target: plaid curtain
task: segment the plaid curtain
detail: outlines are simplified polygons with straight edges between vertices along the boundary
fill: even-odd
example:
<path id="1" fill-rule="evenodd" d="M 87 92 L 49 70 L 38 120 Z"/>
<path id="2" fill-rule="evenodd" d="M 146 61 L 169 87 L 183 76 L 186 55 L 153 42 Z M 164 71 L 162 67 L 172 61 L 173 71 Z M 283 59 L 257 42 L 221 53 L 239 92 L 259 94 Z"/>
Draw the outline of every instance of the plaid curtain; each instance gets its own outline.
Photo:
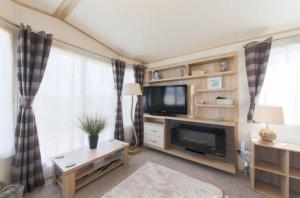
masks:
<path id="1" fill-rule="evenodd" d="M 143 134 L 144 130 L 143 115 L 143 96 L 137 96 L 137 101 L 135 109 L 135 115 L 134 124 L 136 131 L 138 139 L 138 146 L 142 146 L 143 144 Z M 144 78 L 144 74 L 145 70 L 144 66 L 140 65 L 136 65 L 135 67 L 134 65 L 134 70 L 135 82 L 140 84 L 142 90 L 143 90 Z M 136 144 L 135 143 L 135 139 L 133 135 L 131 142 L 132 145 Z"/>
<path id="2" fill-rule="evenodd" d="M 254 112 L 256 99 L 260 92 L 263 84 L 266 71 L 270 52 L 272 42 L 272 38 L 269 38 L 262 42 L 252 42 L 247 44 L 245 48 L 246 67 L 248 82 L 250 97 L 250 104 L 249 111 L 247 116 L 248 122 L 251 122 L 253 118 L 253 114 Z"/>
<path id="3" fill-rule="evenodd" d="M 28 25 L 26 29 L 22 23 L 18 34 L 17 49 L 17 65 L 19 89 L 20 95 L 19 110 L 17 118 L 17 122 L 15 132 L 15 154 L 12 163 L 12 182 L 16 183 L 20 183 L 25 186 L 25 192 L 33 190 L 37 186 L 45 184 L 43 173 L 37 130 L 34 113 L 32 109 L 32 104 L 35 96 L 38 91 L 41 82 L 45 71 L 52 42 L 52 35 L 48 34 L 46 36 L 45 32 L 33 33 Z"/>
<path id="4" fill-rule="evenodd" d="M 124 130 L 123 125 L 122 106 L 122 102 L 121 98 L 123 85 L 124 75 L 126 64 L 125 62 L 117 59 L 113 59 L 112 61 L 112 65 L 114 78 L 115 87 L 117 94 L 117 98 L 116 117 L 115 130 L 114 135 L 115 139 L 122 140 L 124 140 Z"/>

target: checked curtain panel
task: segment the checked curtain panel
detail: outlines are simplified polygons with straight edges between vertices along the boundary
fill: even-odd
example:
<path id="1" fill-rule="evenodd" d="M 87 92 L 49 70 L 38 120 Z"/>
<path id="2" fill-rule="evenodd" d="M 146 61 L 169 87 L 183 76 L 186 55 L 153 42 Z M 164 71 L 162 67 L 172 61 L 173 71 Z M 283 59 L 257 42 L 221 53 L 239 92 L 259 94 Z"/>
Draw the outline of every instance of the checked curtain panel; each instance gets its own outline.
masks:
<path id="1" fill-rule="evenodd" d="M 21 24 L 18 35 L 17 48 L 17 75 L 18 79 L 20 96 L 19 111 L 17 117 L 17 123 L 15 131 L 15 156 L 13 157 L 12 168 L 12 182 L 21 184 L 25 186 L 25 191 L 31 191 L 37 186 L 45 184 L 43 173 L 39 143 L 34 113 L 32 109 L 32 105 L 34 98 L 38 91 L 45 71 L 52 42 L 52 35 L 48 34 L 46 36 L 45 32 L 33 33 L 28 25 L 26 28 Z"/>

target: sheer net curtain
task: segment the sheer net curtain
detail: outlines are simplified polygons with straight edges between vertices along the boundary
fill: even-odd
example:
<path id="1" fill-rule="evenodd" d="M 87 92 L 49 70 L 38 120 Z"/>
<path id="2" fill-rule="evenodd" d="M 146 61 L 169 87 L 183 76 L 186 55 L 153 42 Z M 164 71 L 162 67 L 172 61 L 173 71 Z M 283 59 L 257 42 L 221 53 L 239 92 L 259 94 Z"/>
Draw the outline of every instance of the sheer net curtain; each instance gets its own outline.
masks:
<path id="1" fill-rule="evenodd" d="M 14 152 L 14 128 L 16 100 L 15 101 L 16 94 L 15 72 L 16 72 L 13 66 L 13 33 L 10 31 L 5 29 L 0 26 L 0 159 L 6 158 L 12 156 Z"/>
<path id="2" fill-rule="evenodd" d="M 115 110 L 116 102 L 116 95 L 114 87 L 112 68 L 110 64 L 97 59 L 84 56 L 58 48 L 52 48 L 47 67 L 42 84 L 34 102 L 34 109 L 36 116 L 43 166 L 46 177 L 51 175 L 51 157 L 76 149 L 88 144 L 87 135 L 79 129 L 78 117 L 86 115 L 101 115 L 110 121 L 110 125 L 104 132 L 100 134 L 99 143 L 104 140 L 113 139 Z M 132 68 L 125 71 L 126 75 L 125 82 L 134 82 Z M 123 107 L 125 114 L 130 107 L 130 103 L 125 99 Z M 128 128 L 130 121 L 124 115 L 124 125 Z"/>
<path id="3" fill-rule="evenodd" d="M 286 124 L 293 125 L 300 125 L 300 102 L 299 104 L 300 93 L 300 43 L 295 43 L 293 44 L 287 44 L 279 46 L 274 46 L 271 50 L 269 61 L 264 83 L 259 99 L 259 104 L 268 105 L 282 106 L 283 108 L 285 119 Z"/>

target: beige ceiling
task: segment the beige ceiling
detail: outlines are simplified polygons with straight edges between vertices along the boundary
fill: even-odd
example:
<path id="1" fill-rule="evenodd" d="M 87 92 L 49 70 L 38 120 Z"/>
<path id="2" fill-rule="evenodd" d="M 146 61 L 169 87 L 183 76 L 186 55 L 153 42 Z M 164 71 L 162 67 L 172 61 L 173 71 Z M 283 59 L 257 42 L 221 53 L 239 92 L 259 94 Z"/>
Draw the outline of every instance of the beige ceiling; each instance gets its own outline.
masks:
<path id="1" fill-rule="evenodd" d="M 62 3 L 65 0 L 12 0 L 14 1 L 22 4 L 27 5 L 31 7 L 36 8 L 43 11 L 48 13 L 50 14 L 54 14 L 55 12 Z"/>
<path id="2" fill-rule="evenodd" d="M 289 28 L 300 27 L 300 0 L 179 0 L 63 0 L 18 0 L 19 2 L 44 11 L 51 14 L 56 14 L 59 7 L 64 4 L 65 8 L 61 15 L 56 15 L 76 27 L 100 41 L 115 51 L 122 55 L 148 63 L 155 61 L 177 56 L 234 42 L 261 36 L 285 29 Z"/>

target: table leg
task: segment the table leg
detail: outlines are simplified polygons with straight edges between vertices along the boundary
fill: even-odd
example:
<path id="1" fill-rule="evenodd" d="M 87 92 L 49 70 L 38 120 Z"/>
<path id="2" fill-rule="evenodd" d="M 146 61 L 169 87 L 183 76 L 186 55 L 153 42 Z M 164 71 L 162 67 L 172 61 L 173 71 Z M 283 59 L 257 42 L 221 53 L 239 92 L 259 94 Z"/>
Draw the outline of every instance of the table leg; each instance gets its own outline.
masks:
<path id="1" fill-rule="evenodd" d="M 123 165 L 127 165 L 128 161 L 128 147 L 125 147 L 123 151 Z"/>
<path id="2" fill-rule="evenodd" d="M 63 198 L 73 198 L 75 195 L 75 174 L 76 173 L 73 172 L 69 173 L 63 176 Z"/>

